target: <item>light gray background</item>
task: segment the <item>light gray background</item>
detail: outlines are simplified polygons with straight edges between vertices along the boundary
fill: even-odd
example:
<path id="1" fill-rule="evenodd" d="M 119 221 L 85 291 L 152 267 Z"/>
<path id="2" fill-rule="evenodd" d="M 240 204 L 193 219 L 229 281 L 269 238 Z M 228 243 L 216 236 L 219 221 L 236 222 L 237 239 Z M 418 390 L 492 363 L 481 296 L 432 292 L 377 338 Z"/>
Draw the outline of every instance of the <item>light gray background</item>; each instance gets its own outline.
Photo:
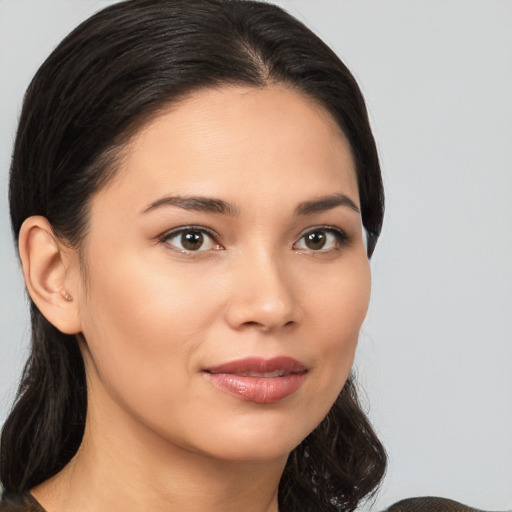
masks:
<path id="1" fill-rule="evenodd" d="M 443 495 L 489 510 L 512 509 L 512 200 L 512 0 L 292 0 L 279 2 L 317 31 L 340 55 L 359 81 L 366 97 L 380 151 L 387 194 L 386 225 L 372 263 L 374 278 L 372 304 L 361 338 L 357 361 L 358 375 L 367 393 L 371 417 L 391 456 L 388 474 L 373 510 L 378 510 L 398 499 L 414 495 Z M 10 238 L 6 192 L 9 156 L 23 91 L 37 67 L 64 35 L 90 13 L 111 2 L 87 0 L 0 0 L 0 415 L 0 422 L 5 418 L 26 353 L 29 330 L 21 278 Z"/>

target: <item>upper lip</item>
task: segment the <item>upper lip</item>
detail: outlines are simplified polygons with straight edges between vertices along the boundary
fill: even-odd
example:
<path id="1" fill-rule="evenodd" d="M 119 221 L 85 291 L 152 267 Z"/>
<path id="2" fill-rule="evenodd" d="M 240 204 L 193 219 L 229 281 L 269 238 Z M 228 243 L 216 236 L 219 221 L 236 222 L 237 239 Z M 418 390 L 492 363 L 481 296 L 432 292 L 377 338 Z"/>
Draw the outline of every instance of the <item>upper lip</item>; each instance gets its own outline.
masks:
<path id="1" fill-rule="evenodd" d="M 306 366 L 295 359 L 285 356 L 279 356 L 267 359 L 259 357 L 248 357 L 231 361 L 218 365 L 206 368 L 205 371 L 214 374 L 230 374 L 250 376 L 259 376 L 265 374 L 276 374 L 271 376 L 282 376 L 297 373 L 302 373 L 307 370 Z"/>

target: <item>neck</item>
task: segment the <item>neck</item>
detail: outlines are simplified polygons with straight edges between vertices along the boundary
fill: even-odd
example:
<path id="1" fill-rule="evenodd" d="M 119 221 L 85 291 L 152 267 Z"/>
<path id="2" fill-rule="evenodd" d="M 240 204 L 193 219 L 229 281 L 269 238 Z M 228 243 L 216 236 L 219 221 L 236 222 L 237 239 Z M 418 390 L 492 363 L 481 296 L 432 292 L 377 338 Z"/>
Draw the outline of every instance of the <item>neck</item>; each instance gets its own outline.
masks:
<path id="1" fill-rule="evenodd" d="M 114 407 L 106 418 L 94 414 L 94 408 L 89 408 L 83 441 L 78 452 L 66 467 L 51 479 L 32 490 L 35 497 L 48 512 L 109 512 L 113 510 L 158 512 L 172 510 L 183 512 L 240 512 L 278 512 L 277 491 L 280 478 L 286 462 L 285 457 L 270 461 L 244 461 L 222 460 L 176 446 L 142 425 L 124 421 L 125 429 L 117 428 L 123 423 L 117 415 L 124 413 Z"/>

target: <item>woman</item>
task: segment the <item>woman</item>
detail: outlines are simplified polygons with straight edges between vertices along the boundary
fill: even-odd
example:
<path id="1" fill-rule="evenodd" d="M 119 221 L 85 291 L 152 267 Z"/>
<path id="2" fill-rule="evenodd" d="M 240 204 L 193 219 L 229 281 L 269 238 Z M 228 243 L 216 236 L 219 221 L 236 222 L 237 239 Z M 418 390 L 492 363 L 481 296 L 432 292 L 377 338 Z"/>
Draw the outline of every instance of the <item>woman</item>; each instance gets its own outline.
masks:
<path id="1" fill-rule="evenodd" d="M 369 297 L 369 260 L 382 225 L 383 197 L 378 159 L 361 94 L 348 70 L 316 36 L 276 7 L 267 4 L 214 0 L 160 1 L 126 1 L 100 12 L 69 35 L 42 66 L 27 92 L 13 157 L 10 193 L 12 223 L 32 304 L 32 349 L 16 404 L 2 432 L 1 473 L 6 506 L 45 508 L 48 512 L 100 510 L 351 510 L 376 489 L 385 469 L 385 453 L 359 406 L 349 372 Z"/>
<path id="2" fill-rule="evenodd" d="M 378 484 L 385 467 L 384 452 L 360 409 L 348 375 L 369 295 L 369 261 L 382 220 L 382 188 L 377 156 L 361 95 L 351 75 L 331 51 L 306 28 L 275 7 L 257 2 L 185 1 L 125 2 L 102 11 L 69 35 L 42 66 L 27 94 L 15 148 L 10 190 L 13 231 L 19 234 L 20 254 L 32 302 L 33 349 L 17 404 L 3 429 L 2 481 L 7 493 L 20 496 L 29 490 L 47 511 L 147 508 L 203 509 L 277 510 L 278 496 L 282 510 L 352 508 Z"/>

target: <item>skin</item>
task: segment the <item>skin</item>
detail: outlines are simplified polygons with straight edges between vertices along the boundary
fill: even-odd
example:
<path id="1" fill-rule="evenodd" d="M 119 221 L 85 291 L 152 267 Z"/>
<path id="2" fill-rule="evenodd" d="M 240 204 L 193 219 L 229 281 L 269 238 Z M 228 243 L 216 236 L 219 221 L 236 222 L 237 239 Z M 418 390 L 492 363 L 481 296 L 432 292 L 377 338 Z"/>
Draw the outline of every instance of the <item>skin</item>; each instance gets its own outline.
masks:
<path id="1" fill-rule="evenodd" d="M 369 303 L 370 273 L 363 239 L 355 168 L 349 144 L 330 114 L 310 99 L 280 85 L 263 88 L 229 87 L 196 92 L 142 128 L 129 143 L 116 178 L 93 197 L 90 207 L 90 227 L 82 250 L 86 276 L 76 253 L 49 236 L 44 218 L 30 218 L 22 230 L 21 250 L 29 291 L 48 318 L 64 332 L 77 332 L 86 367 L 89 401 L 85 437 L 79 452 L 64 470 L 32 491 L 48 512 L 164 510 L 197 511 L 277 511 L 277 486 L 288 455 L 322 420 L 346 381 L 353 361 L 359 332 Z M 220 391 L 205 378 L 204 369 L 248 356 L 268 358 L 285 355 L 297 359 L 308 369 L 303 383 L 295 393 L 273 404 L 254 403 Z M 195 210 L 165 203 L 169 196 L 215 198 L 231 205 L 228 213 Z M 199 250 L 183 251 L 181 236 L 171 232 L 188 225 L 210 230 Z M 297 214 L 298 205 L 338 194 L 349 198 L 354 206 L 332 202 L 316 211 Z M 314 232 L 326 237 L 324 247 L 308 246 L 303 234 Z M 344 233 L 340 240 L 324 227 Z M 49 243 L 60 256 L 50 257 Z"/>

